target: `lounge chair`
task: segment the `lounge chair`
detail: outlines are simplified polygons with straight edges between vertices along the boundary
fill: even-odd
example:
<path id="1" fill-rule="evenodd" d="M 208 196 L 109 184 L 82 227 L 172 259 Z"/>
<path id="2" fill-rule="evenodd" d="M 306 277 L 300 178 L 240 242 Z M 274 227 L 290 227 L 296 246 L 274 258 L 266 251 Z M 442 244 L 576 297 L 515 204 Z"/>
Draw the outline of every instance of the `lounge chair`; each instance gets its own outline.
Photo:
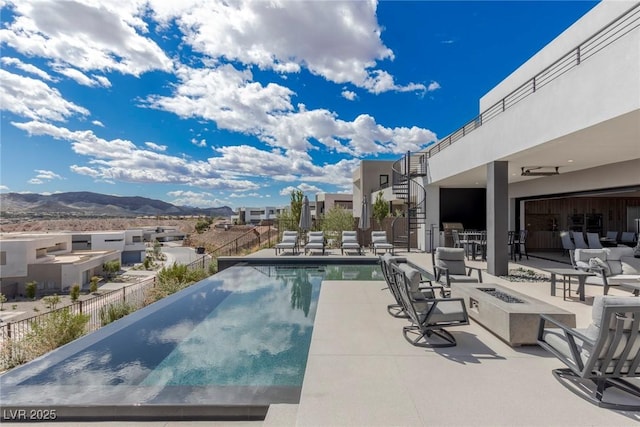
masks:
<path id="1" fill-rule="evenodd" d="M 281 242 L 275 245 L 275 250 L 276 256 L 280 252 L 287 250 L 291 250 L 295 255 L 298 251 L 298 233 L 295 231 L 284 231 Z"/>
<path id="2" fill-rule="evenodd" d="M 372 231 L 371 234 L 372 250 L 376 255 L 380 249 L 384 251 L 394 253 L 394 246 L 387 241 L 386 231 Z"/>
<path id="3" fill-rule="evenodd" d="M 465 265 L 465 253 L 463 248 L 455 248 L 437 247 L 434 254 L 433 265 L 436 280 L 449 289 L 452 283 L 482 283 L 482 272 L 480 268 Z M 470 276 L 474 270 L 477 274 L 477 278 Z"/>
<path id="4" fill-rule="evenodd" d="M 314 232 L 308 232 L 308 236 L 307 243 L 305 246 L 305 256 L 309 252 L 317 251 L 321 251 L 324 256 L 325 252 L 325 248 L 326 244 L 324 234 L 322 231 L 316 231 Z"/>
<path id="5" fill-rule="evenodd" d="M 618 237 L 619 233 L 618 231 L 607 231 L 606 236 L 609 239 L 616 242 L 618 241 Z"/>
<path id="6" fill-rule="evenodd" d="M 601 407 L 618 410 L 631 411 L 640 411 L 640 388 L 624 379 L 640 376 L 640 298 L 630 297 L 596 296 L 592 308 L 592 323 L 585 329 L 570 328 L 545 315 L 541 315 L 538 336 L 539 345 L 549 351 L 564 363 L 568 368 L 557 369 L 553 371 L 554 376 L 566 387 L 579 396 Z M 621 390 L 625 393 L 605 394 L 609 388 Z M 618 402 L 610 398 L 618 397 Z M 553 327 L 547 328 L 549 322 Z"/>
<path id="7" fill-rule="evenodd" d="M 469 320 L 463 298 L 427 298 L 419 300 L 412 298 L 412 281 L 409 277 L 418 277 L 420 273 L 407 264 L 397 264 L 391 263 L 391 269 L 398 287 L 404 311 L 413 324 L 403 327 L 403 334 L 406 340 L 413 345 L 423 347 L 448 347 L 457 345 L 452 334 L 443 328 L 451 326 L 469 325 Z"/>
<path id="8" fill-rule="evenodd" d="M 590 249 L 602 249 L 603 247 L 600 241 L 600 237 L 598 233 L 588 232 L 587 235 L 587 240 L 589 248 Z"/>
<path id="9" fill-rule="evenodd" d="M 570 231 L 574 244 L 575 248 L 578 249 L 588 249 L 588 246 L 585 240 L 583 233 L 580 231 L 578 232 L 574 231 Z"/>
<path id="10" fill-rule="evenodd" d="M 635 246 L 637 242 L 637 238 L 635 233 L 633 232 L 622 232 L 620 238 L 620 243 L 627 246 L 631 246 L 631 247 Z"/>
<path id="11" fill-rule="evenodd" d="M 357 250 L 358 254 L 362 254 L 362 248 L 358 241 L 357 231 L 343 231 L 342 233 L 341 248 L 341 252 L 343 255 L 345 250 Z"/>
<path id="12" fill-rule="evenodd" d="M 571 251 L 575 250 L 575 246 L 568 231 L 560 231 L 560 236 L 563 248 L 563 254 L 569 255 Z"/>

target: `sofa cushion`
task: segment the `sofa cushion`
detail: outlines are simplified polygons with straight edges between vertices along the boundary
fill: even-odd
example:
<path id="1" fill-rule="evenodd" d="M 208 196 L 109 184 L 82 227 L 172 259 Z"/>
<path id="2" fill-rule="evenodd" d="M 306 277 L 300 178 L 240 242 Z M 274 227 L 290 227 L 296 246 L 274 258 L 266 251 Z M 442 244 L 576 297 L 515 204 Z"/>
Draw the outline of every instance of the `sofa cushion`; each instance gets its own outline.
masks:
<path id="1" fill-rule="evenodd" d="M 630 257 L 621 257 L 621 264 L 622 270 L 621 274 L 628 275 L 640 275 L 640 258 Z"/>

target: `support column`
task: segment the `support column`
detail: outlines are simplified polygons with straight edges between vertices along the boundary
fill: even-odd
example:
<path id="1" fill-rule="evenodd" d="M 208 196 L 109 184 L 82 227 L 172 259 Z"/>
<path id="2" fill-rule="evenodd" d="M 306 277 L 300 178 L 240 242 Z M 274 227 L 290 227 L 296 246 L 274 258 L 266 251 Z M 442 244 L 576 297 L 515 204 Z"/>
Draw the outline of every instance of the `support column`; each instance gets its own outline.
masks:
<path id="1" fill-rule="evenodd" d="M 491 162 L 487 166 L 487 187 L 486 191 L 487 203 L 487 270 L 489 274 L 497 276 L 508 274 L 508 264 L 509 260 L 508 245 L 508 162 L 504 161 Z"/>

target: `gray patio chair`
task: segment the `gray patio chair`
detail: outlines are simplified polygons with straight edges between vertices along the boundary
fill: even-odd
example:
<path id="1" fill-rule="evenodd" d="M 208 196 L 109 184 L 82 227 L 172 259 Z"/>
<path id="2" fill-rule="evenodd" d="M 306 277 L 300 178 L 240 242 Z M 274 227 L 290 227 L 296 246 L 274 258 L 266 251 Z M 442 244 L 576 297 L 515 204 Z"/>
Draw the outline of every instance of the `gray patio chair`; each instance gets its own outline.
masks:
<path id="1" fill-rule="evenodd" d="M 463 298 L 428 298 L 417 300 L 412 297 L 413 277 L 419 276 L 419 271 L 406 264 L 397 264 L 391 263 L 392 273 L 395 277 L 404 311 L 413 324 L 403 327 L 403 334 L 406 340 L 413 345 L 423 347 L 448 347 L 456 345 L 456 341 L 452 334 L 443 328 L 445 327 L 466 325 L 470 324 Z"/>
<path id="2" fill-rule="evenodd" d="M 618 241 L 618 236 L 619 232 L 617 231 L 607 231 L 606 236 L 607 238 L 612 240 L 614 241 Z"/>
<path id="3" fill-rule="evenodd" d="M 588 246 L 585 240 L 583 233 L 580 231 L 571 231 L 571 236 L 573 240 L 575 248 L 578 249 L 588 249 Z"/>
<path id="4" fill-rule="evenodd" d="M 629 246 L 634 246 L 637 242 L 636 234 L 633 232 L 622 232 L 620 238 L 620 243 Z"/>
<path id="5" fill-rule="evenodd" d="M 563 253 L 569 255 L 571 250 L 572 252 L 575 248 L 575 246 L 568 231 L 560 231 L 560 236 L 563 248 Z"/>
<path id="6" fill-rule="evenodd" d="M 433 265 L 436 280 L 447 288 L 451 288 L 451 283 L 482 283 L 482 272 L 480 268 L 465 265 L 465 252 L 463 248 L 455 248 L 437 247 L 434 254 Z M 474 270 L 477 274 L 477 278 L 470 276 Z"/>
<path id="7" fill-rule="evenodd" d="M 603 247 L 600 241 L 600 237 L 598 233 L 588 232 L 587 235 L 587 240 L 589 249 L 602 249 Z"/>
<path id="8" fill-rule="evenodd" d="M 317 251 L 321 251 L 324 256 L 326 244 L 324 234 L 322 231 L 312 231 L 308 232 L 308 236 L 307 243 L 305 246 L 305 256 L 309 252 Z"/>
<path id="9" fill-rule="evenodd" d="M 595 296 L 592 310 L 592 323 L 585 329 L 570 328 L 545 315 L 541 315 L 538 334 L 538 344 L 562 361 L 568 367 L 552 371 L 554 376 L 566 387 L 579 396 L 601 407 L 618 410 L 633 411 L 640 410 L 640 388 L 625 379 L 640 376 L 640 297 Z M 614 388 L 624 393 L 605 393 L 609 388 Z M 553 327 L 546 327 L 549 322 Z"/>
<path id="10" fill-rule="evenodd" d="M 282 239 L 279 243 L 275 245 L 275 250 L 276 256 L 280 252 L 289 249 L 295 254 L 298 252 L 298 235 L 297 231 L 283 231 Z"/>
<path id="11" fill-rule="evenodd" d="M 358 254 L 362 254 L 362 248 L 358 241 L 357 231 L 342 231 L 341 248 L 341 252 L 343 255 L 345 250 L 357 250 Z"/>
<path id="12" fill-rule="evenodd" d="M 371 231 L 371 247 L 374 254 L 377 254 L 379 250 L 385 250 L 383 251 L 394 253 L 394 246 L 387 241 L 386 231 Z"/>

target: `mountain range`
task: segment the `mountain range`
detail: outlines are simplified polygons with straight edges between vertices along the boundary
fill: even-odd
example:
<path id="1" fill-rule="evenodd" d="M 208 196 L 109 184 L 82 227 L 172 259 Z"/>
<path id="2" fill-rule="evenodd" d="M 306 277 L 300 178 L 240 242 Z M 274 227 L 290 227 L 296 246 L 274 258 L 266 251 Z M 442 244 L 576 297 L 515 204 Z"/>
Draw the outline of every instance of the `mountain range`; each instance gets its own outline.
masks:
<path id="1" fill-rule="evenodd" d="M 200 208 L 184 206 L 178 206 L 159 200 L 136 196 L 131 197 L 115 196 L 89 192 L 67 192 L 45 195 L 30 193 L 26 194 L 16 193 L 10 193 L 0 194 L 0 210 L 3 216 L 21 215 L 42 215 L 97 216 L 104 216 L 131 217 L 153 215 L 170 215 L 174 216 L 189 215 L 203 215 L 215 217 L 227 217 L 235 213 L 229 206 L 206 208 Z"/>

